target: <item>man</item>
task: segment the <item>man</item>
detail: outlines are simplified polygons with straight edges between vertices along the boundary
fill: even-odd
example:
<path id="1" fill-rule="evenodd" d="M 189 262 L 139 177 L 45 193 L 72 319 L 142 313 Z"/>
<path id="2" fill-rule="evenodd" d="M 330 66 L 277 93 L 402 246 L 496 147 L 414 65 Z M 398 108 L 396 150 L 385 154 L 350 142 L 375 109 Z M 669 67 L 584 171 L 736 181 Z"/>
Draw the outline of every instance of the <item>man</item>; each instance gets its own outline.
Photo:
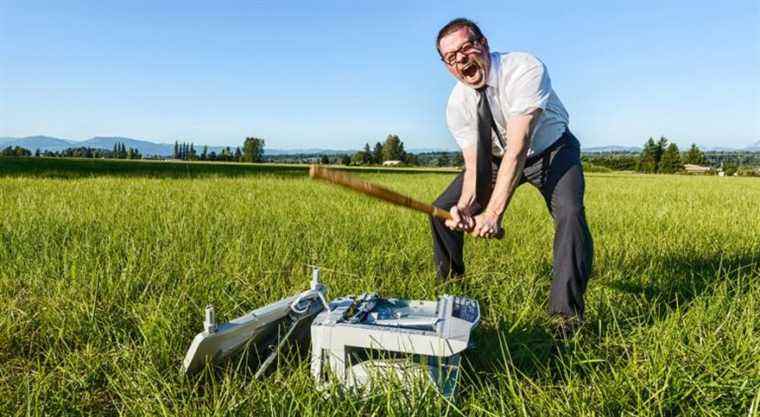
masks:
<path id="1" fill-rule="evenodd" d="M 545 65 L 528 53 L 491 53 L 488 42 L 476 24 L 460 17 L 450 22 L 441 29 L 437 38 L 438 52 L 448 71 L 459 81 L 451 93 L 446 111 L 448 128 L 462 150 L 466 168 L 433 204 L 449 211 L 453 220 L 447 221 L 431 218 L 436 266 L 439 278 L 446 279 L 463 275 L 465 271 L 463 259 L 463 231 L 480 238 L 497 237 L 503 233 L 501 226 L 502 217 L 517 187 L 527 181 L 541 192 L 556 226 L 553 247 L 553 279 L 550 295 L 549 312 L 559 317 L 558 335 L 565 339 L 583 317 L 584 309 L 583 297 L 592 264 L 593 243 L 586 221 L 583 202 L 584 184 L 579 142 L 568 129 L 568 113 L 553 90 Z"/>

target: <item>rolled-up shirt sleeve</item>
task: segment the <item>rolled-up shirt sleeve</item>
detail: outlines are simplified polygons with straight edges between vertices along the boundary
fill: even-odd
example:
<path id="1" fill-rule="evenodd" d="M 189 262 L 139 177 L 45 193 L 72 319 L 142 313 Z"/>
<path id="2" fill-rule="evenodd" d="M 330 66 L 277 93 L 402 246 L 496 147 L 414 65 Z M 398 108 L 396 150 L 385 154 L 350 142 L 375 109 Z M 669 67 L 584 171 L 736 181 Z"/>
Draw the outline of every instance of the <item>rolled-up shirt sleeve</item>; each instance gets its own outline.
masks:
<path id="1" fill-rule="evenodd" d="M 524 115 L 535 109 L 539 108 L 545 110 L 552 92 L 550 79 L 545 66 L 542 62 L 532 55 L 523 52 L 520 57 L 521 61 L 518 67 L 513 73 L 509 74 L 505 87 L 507 95 L 510 99 L 508 108 L 506 113 L 507 117 L 511 117 Z"/>
<path id="2" fill-rule="evenodd" d="M 446 121 L 448 129 L 458 145 L 462 150 L 476 145 L 478 139 L 477 118 L 468 113 L 468 108 L 464 104 L 461 96 L 455 93 L 450 97 L 446 111 Z"/>

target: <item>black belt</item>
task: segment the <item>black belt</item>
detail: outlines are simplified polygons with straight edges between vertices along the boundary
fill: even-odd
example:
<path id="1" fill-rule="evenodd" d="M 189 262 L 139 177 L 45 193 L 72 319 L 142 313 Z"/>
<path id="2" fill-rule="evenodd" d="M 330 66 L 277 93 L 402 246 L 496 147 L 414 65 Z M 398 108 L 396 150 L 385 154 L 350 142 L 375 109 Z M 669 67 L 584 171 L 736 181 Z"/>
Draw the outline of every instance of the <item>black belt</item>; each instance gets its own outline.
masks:
<path id="1" fill-rule="evenodd" d="M 553 151 L 565 144 L 568 143 L 573 136 L 567 127 L 562 135 L 554 142 L 541 152 L 535 155 L 532 155 L 526 159 L 525 165 L 530 165 L 534 163 L 544 157 L 548 155 Z"/>
<path id="2" fill-rule="evenodd" d="M 569 142 L 570 139 L 574 137 L 567 127 L 562 135 L 544 150 L 537 154 L 532 155 L 526 159 L 525 166 L 529 166 L 538 161 L 552 152 L 561 146 Z M 494 157 L 493 160 L 498 166 L 501 162 L 501 157 Z M 506 147 L 504 146 L 502 148 L 506 152 Z M 501 141 L 500 135 L 499 137 L 500 141 Z"/>

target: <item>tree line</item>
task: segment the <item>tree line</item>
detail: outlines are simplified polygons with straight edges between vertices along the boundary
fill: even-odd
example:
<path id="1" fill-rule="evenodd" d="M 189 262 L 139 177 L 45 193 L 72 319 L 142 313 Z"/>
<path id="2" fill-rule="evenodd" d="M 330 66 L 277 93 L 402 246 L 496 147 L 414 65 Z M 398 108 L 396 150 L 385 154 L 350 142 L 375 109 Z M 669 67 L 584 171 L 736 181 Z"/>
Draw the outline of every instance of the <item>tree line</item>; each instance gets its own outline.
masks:
<path id="1" fill-rule="evenodd" d="M 31 152 L 27 149 L 17 146 L 13 147 L 9 146 L 0 150 L 0 156 L 11 157 L 18 157 L 31 156 Z"/>
<path id="2" fill-rule="evenodd" d="M 116 142 L 113 147 L 112 152 L 109 158 L 120 159 L 142 159 L 142 155 L 137 148 L 133 148 L 131 147 L 127 148 L 124 143 L 120 142 Z M 66 156 L 77 156 L 75 155 L 63 155 Z M 83 157 L 93 157 L 91 156 L 85 156 Z M 69 148 L 68 150 L 73 148 Z"/>
<path id="3" fill-rule="evenodd" d="M 242 150 L 240 146 L 236 147 L 234 151 L 228 146 L 223 148 L 218 154 L 214 151 L 209 151 L 208 146 L 204 145 L 200 155 L 196 150 L 194 143 L 190 142 L 175 142 L 172 158 L 175 159 L 189 161 L 209 161 L 232 162 L 247 162 L 254 163 L 263 162 L 263 155 L 265 142 L 264 139 L 253 137 L 247 137 L 244 141 Z"/>
<path id="4" fill-rule="evenodd" d="M 67 148 L 60 151 L 43 151 L 36 149 L 34 153 L 34 157 L 65 157 L 88 158 L 130 159 L 140 159 L 143 157 L 137 148 L 128 148 L 122 143 L 116 142 L 112 150 L 108 150 L 99 148 L 83 147 Z M 28 156 L 32 156 L 32 152 L 25 148 L 17 146 L 12 147 L 8 146 L 0 151 L 0 156 L 15 156 L 19 157 Z"/>
<path id="5" fill-rule="evenodd" d="M 685 154 L 680 152 L 677 145 L 663 136 L 657 142 L 651 136 L 645 143 L 641 153 L 637 154 L 626 153 L 620 154 L 584 155 L 583 160 L 595 166 L 600 166 L 616 170 L 627 170 L 645 173 L 675 173 L 683 169 L 684 164 L 702 165 L 706 163 L 705 155 L 695 143 Z"/>
<path id="6" fill-rule="evenodd" d="M 205 161 L 240 162 L 249 162 L 254 163 L 263 162 L 263 157 L 265 141 L 261 138 L 249 137 L 244 140 L 242 151 L 238 146 L 234 151 L 229 147 L 225 147 L 218 154 L 214 151 L 208 152 L 208 146 L 204 146 L 202 152 L 198 155 L 193 142 L 175 142 L 172 158 L 181 160 L 192 161 L 198 160 Z M 34 153 L 34 157 L 64 157 L 110 159 L 141 159 L 145 158 L 137 148 L 128 147 L 122 142 L 116 142 L 111 150 L 87 147 L 77 147 L 69 148 L 59 151 L 42 151 L 38 148 Z M 32 152 L 25 148 L 17 146 L 9 146 L 0 150 L 0 156 L 26 157 L 32 156 Z M 159 156 L 154 156 L 150 159 L 163 159 Z"/>
<path id="7" fill-rule="evenodd" d="M 404 149 L 404 145 L 398 135 L 393 134 L 389 134 L 383 143 L 378 142 L 371 148 L 369 143 L 365 143 L 363 149 L 355 153 L 348 160 L 347 155 L 343 157 L 341 162 L 347 165 L 366 165 L 381 164 L 387 161 L 397 161 L 400 163 L 414 164 L 414 161 L 410 159 L 414 155 L 407 153 Z"/>
<path id="8" fill-rule="evenodd" d="M 698 148 L 696 144 L 693 144 L 687 153 L 681 154 L 676 144 L 669 141 L 666 137 L 662 136 L 657 142 L 651 136 L 646 143 L 640 155 L 637 167 L 637 171 L 645 173 L 675 173 L 683 169 L 684 164 L 704 165 L 706 161 L 704 153 Z"/>
<path id="9" fill-rule="evenodd" d="M 743 175 L 754 175 L 758 172 L 751 168 L 760 166 L 760 153 L 743 151 L 721 152 L 704 152 L 696 144 L 692 144 L 687 151 L 681 152 L 676 144 L 662 136 L 656 141 L 651 137 L 646 141 L 640 153 L 619 153 L 584 155 L 583 161 L 594 166 L 599 166 L 615 170 L 626 170 L 644 173 L 659 173 L 670 174 L 684 171 L 684 165 L 690 164 L 722 169 L 726 175 L 732 175 L 737 172 Z"/>
<path id="10" fill-rule="evenodd" d="M 268 160 L 289 163 L 309 163 L 318 162 L 322 164 L 339 164 L 349 166 L 361 166 L 380 165 L 391 161 L 402 166 L 433 166 L 438 167 L 463 166 L 464 162 L 461 152 L 434 152 L 414 154 L 406 151 L 402 140 L 395 134 L 389 134 L 383 142 L 378 141 L 372 147 L 368 141 L 362 149 L 352 154 L 348 153 L 335 155 L 309 154 L 270 156 Z"/>
<path id="11" fill-rule="evenodd" d="M 208 146 L 204 145 L 200 154 L 197 151 L 193 142 L 183 142 L 183 143 L 175 142 L 174 149 L 171 159 L 187 161 L 207 161 L 230 162 L 242 162 L 242 152 L 240 146 L 236 147 L 234 151 L 228 146 L 223 148 L 218 154 L 214 151 L 209 152 Z"/>

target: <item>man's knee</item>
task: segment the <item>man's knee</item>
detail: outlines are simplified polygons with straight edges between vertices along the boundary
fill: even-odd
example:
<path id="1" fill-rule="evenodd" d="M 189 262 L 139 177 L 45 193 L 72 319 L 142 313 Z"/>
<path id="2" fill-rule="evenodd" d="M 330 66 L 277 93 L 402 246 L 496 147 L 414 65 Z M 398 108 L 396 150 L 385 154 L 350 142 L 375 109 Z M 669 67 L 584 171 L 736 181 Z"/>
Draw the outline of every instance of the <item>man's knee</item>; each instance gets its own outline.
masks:
<path id="1" fill-rule="evenodd" d="M 568 204 L 564 205 L 561 205 L 554 208 L 553 213 L 556 222 L 560 224 L 576 222 L 581 221 L 585 222 L 585 211 L 583 206 L 579 204 Z"/>

